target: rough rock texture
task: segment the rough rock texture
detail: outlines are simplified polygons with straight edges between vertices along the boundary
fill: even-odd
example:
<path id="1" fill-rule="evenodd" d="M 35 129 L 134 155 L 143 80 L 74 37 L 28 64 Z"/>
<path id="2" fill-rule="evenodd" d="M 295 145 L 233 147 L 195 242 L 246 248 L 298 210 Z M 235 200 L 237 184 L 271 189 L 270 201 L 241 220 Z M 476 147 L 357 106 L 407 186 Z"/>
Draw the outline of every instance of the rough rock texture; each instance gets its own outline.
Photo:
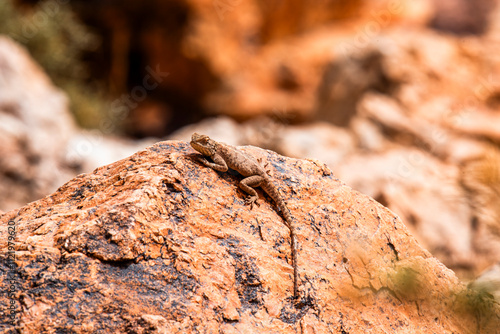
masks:
<path id="1" fill-rule="evenodd" d="M 292 304 L 292 272 L 288 231 L 272 203 L 260 192 L 260 206 L 250 210 L 244 204 L 244 197 L 237 187 L 240 176 L 217 172 L 202 166 L 193 159 L 194 152 L 186 142 L 168 141 L 159 143 L 128 158 L 79 176 L 62 186 L 52 195 L 0 216 L 0 271 L 6 273 L 0 284 L 3 292 L 9 289 L 18 313 L 13 326 L 2 319 L 1 332 L 148 333 L 417 333 L 485 333 L 498 325 L 498 312 L 489 301 L 466 290 L 453 273 L 420 246 L 397 217 L 374 200 L 351 189 L 335 178 L 326 166 L 318 161 L 290 159 L 255 147 L 242 148 L 268 164 L 269 172 L 277 181 L 292 213 L 297 221 L 301 299 L 297 309 Z M 7 258 L 8 232 L 15 239 L 12 251 L 16 258 L 13 262 Z M 1 310 L 5 310 L 11 301 L 3 293 L 0 297 Z"/>

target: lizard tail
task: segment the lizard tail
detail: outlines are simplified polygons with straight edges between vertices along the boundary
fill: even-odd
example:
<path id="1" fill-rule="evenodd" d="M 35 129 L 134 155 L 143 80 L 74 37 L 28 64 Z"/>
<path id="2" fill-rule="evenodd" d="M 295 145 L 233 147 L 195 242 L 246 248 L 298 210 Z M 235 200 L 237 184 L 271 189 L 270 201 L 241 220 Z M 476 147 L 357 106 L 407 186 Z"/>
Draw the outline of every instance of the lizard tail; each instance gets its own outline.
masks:
<path id="1" fill-rule="evenodd" d="M 299 296 L 298 289 L 298 273 L 297 252 L 298 254 L 296 236 L 294 220 L 286 204 L 281 195 L 276 188 L 270 182 L 267 182 L 263 185 L 261 185 L 264 189 L 273 199 L 284 217 L 286 226 L 289 228 L 290 234 L 291 244 L 292 264 L 294 272 L 293 286 L 294 292 L 294 297 L 296 300 Z"/>

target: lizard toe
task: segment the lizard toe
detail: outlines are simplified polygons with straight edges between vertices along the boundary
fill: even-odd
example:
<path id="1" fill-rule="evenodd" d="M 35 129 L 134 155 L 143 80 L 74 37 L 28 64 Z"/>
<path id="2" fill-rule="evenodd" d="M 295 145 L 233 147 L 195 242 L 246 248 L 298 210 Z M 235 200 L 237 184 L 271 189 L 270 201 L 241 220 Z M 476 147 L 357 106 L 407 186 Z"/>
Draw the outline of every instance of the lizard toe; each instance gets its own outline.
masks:
<path id="1" fill-rule="evenodd" d="M 256 198 L 252 197 L 245 199 L 245 204 L 248 205 L 250 205 L 250 209 L 253 209 L 254 204 L 257 204 L 255 205 L 260 206 L 260 204 L 258 203 Z"/>

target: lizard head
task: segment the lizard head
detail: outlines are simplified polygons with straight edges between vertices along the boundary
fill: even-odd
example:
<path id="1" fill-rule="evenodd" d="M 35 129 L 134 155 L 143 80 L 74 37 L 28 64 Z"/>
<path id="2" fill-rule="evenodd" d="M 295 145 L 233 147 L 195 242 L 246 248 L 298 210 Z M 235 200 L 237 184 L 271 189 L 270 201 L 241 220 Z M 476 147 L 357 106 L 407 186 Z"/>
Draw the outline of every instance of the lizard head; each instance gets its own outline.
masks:
<path id="1" fill-rule="evenodd" d="M 205 156 L 213 156 L 216 152 L 215 146 L 214 145 L 214 141 L 209 138 L 208 136 L 196 133 L 195 132 L 192 136 L 190 144 L 195 150 L 199 152 Z"/>

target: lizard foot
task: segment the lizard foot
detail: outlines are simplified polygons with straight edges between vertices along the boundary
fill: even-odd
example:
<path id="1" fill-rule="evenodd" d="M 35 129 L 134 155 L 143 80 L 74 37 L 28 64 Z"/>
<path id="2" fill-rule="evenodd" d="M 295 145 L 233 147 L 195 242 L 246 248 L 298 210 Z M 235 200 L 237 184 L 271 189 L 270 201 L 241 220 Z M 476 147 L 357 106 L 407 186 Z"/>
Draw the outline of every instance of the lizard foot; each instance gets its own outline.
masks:
<path id="1" fill-rule="evenodd" d="M 258 198 L 253 196 L 250 197 L 245 200 L 245 204 L 248 205 L 250 205 L 250 209 L 254 209 L 253 208 L 254 203 L 255 205 L 260 206 L 260 205 L 257 201 Z"/>

